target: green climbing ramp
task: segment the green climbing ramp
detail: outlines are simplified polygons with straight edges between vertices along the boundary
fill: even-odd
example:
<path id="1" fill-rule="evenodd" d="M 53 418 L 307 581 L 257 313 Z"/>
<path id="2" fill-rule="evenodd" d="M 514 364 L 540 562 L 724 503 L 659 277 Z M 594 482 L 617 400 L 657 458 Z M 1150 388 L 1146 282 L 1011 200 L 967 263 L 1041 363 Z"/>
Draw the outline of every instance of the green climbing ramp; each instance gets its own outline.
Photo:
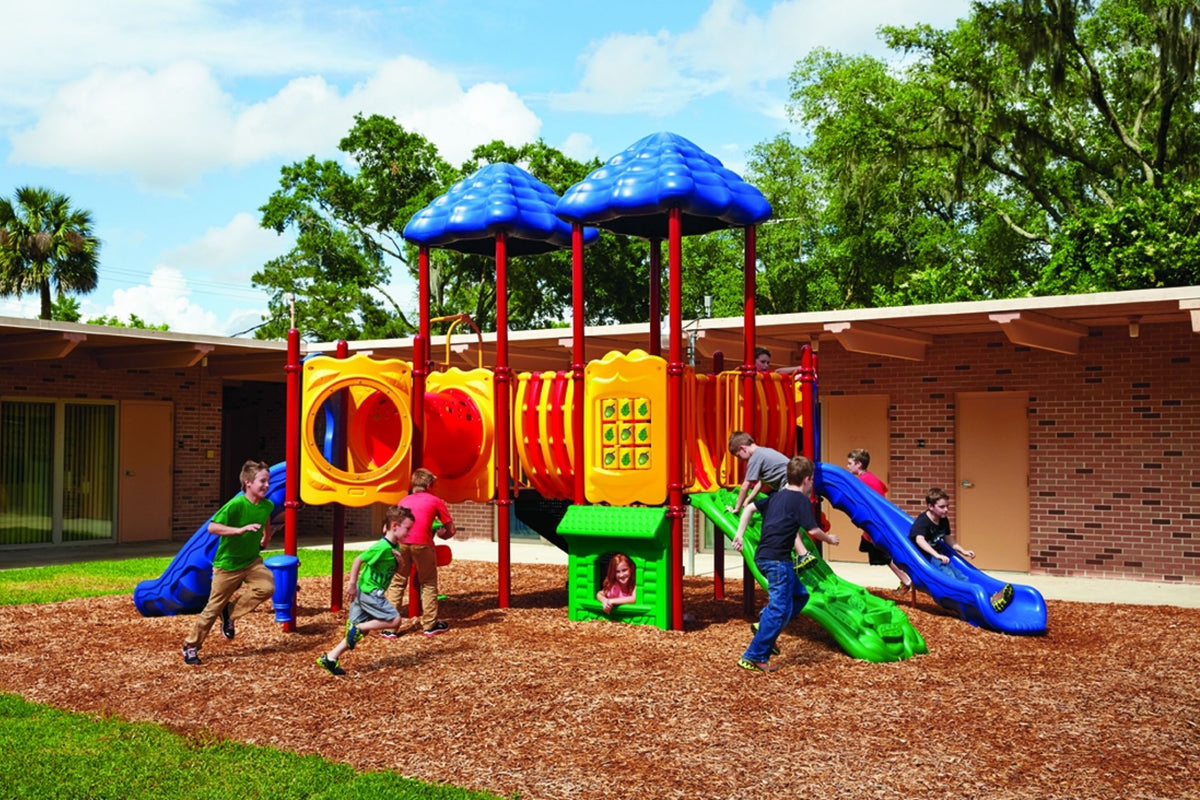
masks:
<path id="1" fill-rule="evenodd" d="M 811 596 L 802 612 L 826 629 L 850 656 L 873 662 L 892 662 L 929 652 L 925 641 L 894 602 L 873 595 L 864 588 L 838 577 L 819 555 L 814 564 L 798 573 Z M 736 502 L 736 492 L 722 489 L 714 492 L 689 495 L 691 504 L 704 513 L 727 538 L 732 540 L 737 532 L 738 518 L 725 509 Z M 757 514 L 744 536 L 742 555 L 758 583 L 765 589 L 768 585 L 753 561 L 760 533 L 760 520 Z M 805 544 L 815 554 L 816 549 L 806 533 Z"/>

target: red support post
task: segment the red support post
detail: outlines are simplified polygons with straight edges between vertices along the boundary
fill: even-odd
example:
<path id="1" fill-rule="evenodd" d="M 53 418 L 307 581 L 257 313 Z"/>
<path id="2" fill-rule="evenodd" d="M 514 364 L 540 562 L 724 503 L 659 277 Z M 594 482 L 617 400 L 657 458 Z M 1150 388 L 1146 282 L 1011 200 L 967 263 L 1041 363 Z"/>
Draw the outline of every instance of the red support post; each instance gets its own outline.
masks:
<path id="1" fill-rule="evenodd" d="M 427 246 L 421 246 L 418 255 L 418 291 L 419 311 L 418 334 L 414 337 L 413 350 L 412 443 L 412 463 L 414 468 L 423 466 L 423 456 L 424 434 L 426 426 L 425 417 L 425 400 L 426 380 L 429 370 L 430 312 L 430 253 Z"/>
<path id="2" fill-rule="evenodd" d="M 743 430 L 754 436 L 756 409 L 756 371 L 754 356 L 756 345 L 756 228 L 748 225 L 745 229 L 744 256 L 744 357 L 741 368 L 743 395 Z M 748 617 L 753 616 L 755 603 L 754 598 L 755 581 L 748 563 L 743 563 L 743 612 Z M 739 464 L 738 476 L 743 475 L 744 467 Z M 753 498 L 747 498 L 748 503 Z"/>
<path id="3" fill-rule="evenodd" d="M 725 557 L 724 538 L 719 531 L 714 531 L 713 551 L 714 571 L 714 600 L 725 600 L 724 572 L 725 566 Z M 714 351 L 712 369 L 714 378 L 724 370 L 724 358 L 723 351 Z"/>
<path id="4" fill-rule="evenodd" d="M 679 207 L 670 208 L 668 222 L 669 298 L 669 355 L 667 369 L 668 435 L 668 510 L 671 532 L 670 548 L 672 619 L 672 630 L 683 630 L 682 556 L 683 552 L 682 518 L 683 514 L 683 479 L 682 384 L 684 368 L 682 361 L 682 216 Z"/>
<path id="5" fill-rule="evenodd" d="M 801 352 L 801 366 L 798 379 L 801 384 L 801 397 L 803 426 L 802 431 L 802 454 L 815 463 L 815 408 L 814 385 L 816 377 L 816 357 L 810 345 L 803 345 Z"/>
<path id="6" fill-rule="evenodd" d="M 573 328 L 571 373 L 574 400 L 571 411 L 571 427 L 573 439 L 572 467 L 573 483 L 573 503 L 581 505 L 585 503 L 584 444 L 584 371 L 586 358 L 584 329 L 585 323 L 583 238 L 583 226 L 578 222 L 572 224 L 572 270 L 573 274 L 572 311 Z"/>
<path id="7" fill-rule="evenodd" d="M 499 608 L 509 608 L 511 600 L 511 560 L 509 515 L 511 503 L 509 466 L 510 444 L 510 369 L 508 364 L 507 297 L 507 237 L 502 231 L 496 238 L 496 325 L 497 329 L 495 379 L 495 428 L 498 534 Z"/>
<path id="8" fill-rule="evenodd" d="M 301 393 L 300 388 L 300 372 L 302 368 L 300 357 L 300 333 L 294 326 L 288 332 L 287 341 L 286 388 L 287 405 L 286 410 L 285 496 L 284 509 L 285 531 L 285 554 L 297 555 L 297 510 L 299 505 L 300 417 Z M 295 622 L 287 622 L 282 625 L 286 633 L 295 630 Z M 291 617 L 295 619 L 294 599 Z"/>

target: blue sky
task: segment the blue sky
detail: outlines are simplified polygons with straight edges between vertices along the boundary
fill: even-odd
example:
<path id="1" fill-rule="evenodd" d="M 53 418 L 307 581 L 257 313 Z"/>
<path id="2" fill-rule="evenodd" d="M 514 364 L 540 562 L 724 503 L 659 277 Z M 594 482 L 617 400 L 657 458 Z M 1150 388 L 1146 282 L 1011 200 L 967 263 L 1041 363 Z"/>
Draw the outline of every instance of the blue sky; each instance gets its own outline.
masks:
<path id="1" fill-rule="evenodd" d="M 0 18 L 9 34 L 0 50 L 0 195 L 11 198 L 18 185 L 44 186 L 71 196 L 74 206 L 90 210 L 102 245 L 99 289 L 81 298 L 84 318 L 107 314 L 168 323 L 173 331 L 229 335 L 257 325 L 266 309 L 266 293 L 251 286 L 250 277 L 262 264 L 290 249 L 290 240 L 258 227 L 258 209 L 278 187 L 280 168 L 311 155 L 332 158 L 355 113 L 387 115 L 430 138 L 451 163 L 460 163 L 478 143 L 499 138 L 514 144 L 539 138 L 577 158 L 608 158 L 649 133 L 666 129 L 689 139 L 741 174 L 749 148 L 784 131 L 802 135 L 786 118 L 787 78 L 797 60 L 816 47 L 887 57 L 876 33 L 880 25 L 924 22 L 944 29 L 969 12 L 969 0 L 655 0 L 421 0 L 417 2 L 299 2 L 219 0 L 0 0 Z M 36 295 L 0 299 L 0 316 L 36 317 Z M 407 276 L 395 275 L 392 290 L 406 309 L 416 305 Z"/>

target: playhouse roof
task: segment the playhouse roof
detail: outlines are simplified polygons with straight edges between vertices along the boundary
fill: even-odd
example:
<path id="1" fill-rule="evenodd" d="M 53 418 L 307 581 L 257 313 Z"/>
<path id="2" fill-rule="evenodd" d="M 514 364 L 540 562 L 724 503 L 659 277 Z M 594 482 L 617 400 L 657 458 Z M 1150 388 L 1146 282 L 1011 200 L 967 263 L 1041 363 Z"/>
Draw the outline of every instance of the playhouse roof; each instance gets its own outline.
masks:
<path id="1" fill-rule="evenodd" d="M 729 227 L 742 227 L 763 222 L 771 216 L 771 206 L 760 191 L 723 166 L 719 160 L 685 138 L 669 132 L 660 132 L 645 137 L 618 154 L 565 192 L 556 209 L 559 216 L 569 221 L 595 225 L 617 233 L 649 238 L 666 238 L 668 233 L 668 211 L 678 207 L 682 213 L 682 235 L 701 234 Z"/>
<path id="2" fill-rule="evenodd" d="M 502 232 L 508 235 L 507 252 L 512 256 L 540 254 L 571 246 L 571 226 L 554 215 L 558 197 L 551 188 L 521 168 L 505 163 L 488 164 L 457 183 L 410 219 L 403 231 L 404 238 L 422 245 L 450 249 L 465 253 L 489 256 L 495 255 L 494 237 Z M 588 244 L 599 236 L 595 228 L 584 230 L 584 243 Z"/>

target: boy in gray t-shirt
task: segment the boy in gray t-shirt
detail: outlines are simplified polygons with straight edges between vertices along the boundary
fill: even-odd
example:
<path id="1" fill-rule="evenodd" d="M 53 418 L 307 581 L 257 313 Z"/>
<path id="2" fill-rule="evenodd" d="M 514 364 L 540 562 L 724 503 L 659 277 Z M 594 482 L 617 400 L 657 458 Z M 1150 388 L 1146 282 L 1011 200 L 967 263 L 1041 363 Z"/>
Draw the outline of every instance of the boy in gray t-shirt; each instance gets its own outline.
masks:
<path id="1" fill-rule="evenodd" d="M 729 437 L 728 452 L 747 463 L 745 477 L 740 487 L 735 505 L 727 508 L 730 513 L 739 514 L 746 503 L 753 500 L 765 487 L 772 491 L 777 490 L 786 483 L 788 457 L 771 448 L 757 445 L 751 435 L 742 431 L 736 431 Z"/>

